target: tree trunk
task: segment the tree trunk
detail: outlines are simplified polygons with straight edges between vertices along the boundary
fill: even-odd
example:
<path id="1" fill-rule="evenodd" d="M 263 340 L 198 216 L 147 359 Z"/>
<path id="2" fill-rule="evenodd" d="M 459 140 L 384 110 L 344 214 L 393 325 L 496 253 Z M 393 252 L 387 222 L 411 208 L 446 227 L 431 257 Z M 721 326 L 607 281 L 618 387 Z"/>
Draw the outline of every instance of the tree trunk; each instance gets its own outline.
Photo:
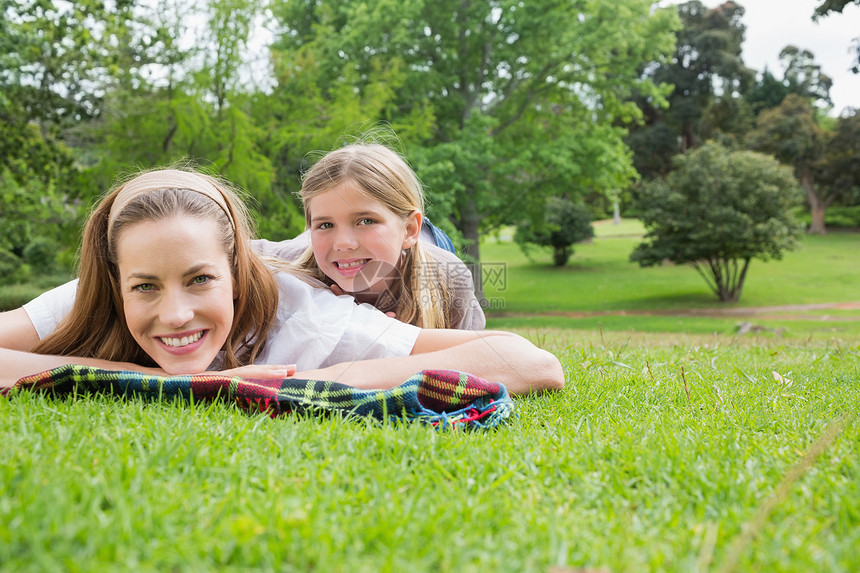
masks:
<path id="1" fill-rule="evenodd" d="M 553 247 L 553 258 L 555 266 L 564 266 L 568 261 L 572 253 L 572 249 L 568 247 Z"/>
<path id="2" fill-rule="evenodd" d="M 613 203 L 613 221 L 614 225 L 620 225 L 621 223 L 620 208 L 619 203 L 616 199 Z"/>
<path id="3" fill-rule="evenodd" d="M 817 194 L 811 174 L 807 171 L 802 174 L 800 178 L 801 185 L 806 193 L 810 207 L 811 217 L 811 223 L 808 232 L 812 234 L 826 235 L 826 230 L 825 221 L 826 205 L 825 201 Z"/>
<path id="4" fill-rule="evenodd" d="M 471 260 L 466 263 L 472 273 L 476 297 L 479 303 L 485 308 L 486 300 L 483 289 L 479 243 L 479 231 L 480 215 L 478 212 L 476 203 L 474 199 L 468 197 L 463 200 L 462 216 L 460 222 L 460 230 L 466 240 L 464 251 Z"/>

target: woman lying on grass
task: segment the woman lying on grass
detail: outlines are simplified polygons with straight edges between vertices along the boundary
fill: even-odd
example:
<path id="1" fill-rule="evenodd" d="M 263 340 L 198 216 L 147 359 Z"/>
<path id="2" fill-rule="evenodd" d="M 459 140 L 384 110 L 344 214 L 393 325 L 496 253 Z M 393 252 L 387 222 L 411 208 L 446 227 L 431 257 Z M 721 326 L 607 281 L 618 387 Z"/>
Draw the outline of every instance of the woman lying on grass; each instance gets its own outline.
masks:
<path id="1" fill-rule="evenodd" d="M 362 388 L 390 388 L 423 369 L 455 369 L 506 385 L 512 394 L 560 388 L 565 384 L 559 360 L 521 337 L 505 332 L 422 329 L 393 319 L 369 305 L 357 305 L 350 296 L 336 296 L 327 288 L 316 288 L 255 254 L 249 246 L 251 232 L 245 207 L 231 187 L 209 176 L 178 170 L 161 170 L 145 173 L 116 188 L 101 201 L 87 222 L 81 251 L 80 280 L 74 306 L 53 333 L 39 341 L 32 323 L 20 309 L 0 315 L 0 387 L 10 387 L 20 378 L 66 364 L 80 364 L 169 375 L 191 374 L 213 369 L 247 377 L 278 378 L 297 369 L 296 377 L 331 380 Z"/>

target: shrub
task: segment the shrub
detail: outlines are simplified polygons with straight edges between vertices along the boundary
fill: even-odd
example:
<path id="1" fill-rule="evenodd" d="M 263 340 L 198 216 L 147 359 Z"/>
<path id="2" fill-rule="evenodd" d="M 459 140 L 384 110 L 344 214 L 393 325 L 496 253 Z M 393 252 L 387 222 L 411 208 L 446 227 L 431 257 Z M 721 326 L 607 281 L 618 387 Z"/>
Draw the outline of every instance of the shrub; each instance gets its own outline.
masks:
<path id="1" fill-rule="evenodd" d="M 50 273 L 56 266 L 56 254 L 58 250 L 58 246 L 56 242 L 51 239 L 46 237 L 39 236 L 30 241 L 23 251 L 23 259 L 25 263 L 39 270 L 40 273 Z"/>
<path id="2" fill-rule="evenodd" d="M 553 248 L 553 261 L 556 266 L 564 266 L 574 251 L 573 245 L 578 242 L 592 238 L 594 233 L 591 226 L 592 216 L 591 212 L 586 206 L 572 202 L 570 199 L 561 197 L 550 197 L 547 201 L 545 208 L 545 218 L 541 226 L 533 226 L 525 222 L 519 226 L 516 233 L 516 240 L 522 247 L 529 243 Z"/>
<path id="3" fill-rule="evenodd" d="M 711 143 L 676 159 L 678 168 L 662 180 L 655 180 L 643 186 L 639 199 L 643 223 L 648 231 L 643 242 L 632 252 L 631 259 L 643 266 L 655 266 L 667 261 L 677 264 L 689 264 L 697 270 L 721 301 L 734 302 L 739 299 L 750 262 L 754 258 L 764 260 L 781 258 L 784 251 L 795 248 L 803 229 L 793 214 L 793 207 L 800 202 L 802 195 L 791 170 L 767 155 L 749 151 L 729 151 L 717 144 Z"/>
<path id="4" fill-rule="evenodd" d="M 0 248 L 0 285 L 6 285 L 13 284 L 18 281 L 16 275 L 23 263 L 21 259 L 11 252 L 7 250 Z"/>

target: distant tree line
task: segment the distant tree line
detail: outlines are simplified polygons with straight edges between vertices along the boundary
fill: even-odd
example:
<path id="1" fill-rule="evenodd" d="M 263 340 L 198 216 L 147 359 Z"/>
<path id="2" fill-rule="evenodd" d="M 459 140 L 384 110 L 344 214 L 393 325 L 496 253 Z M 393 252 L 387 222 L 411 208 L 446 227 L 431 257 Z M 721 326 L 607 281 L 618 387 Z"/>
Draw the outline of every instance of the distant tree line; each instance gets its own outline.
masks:
<path id="1" fill-rule="evenodd" d="M 304 224 L 295 194 L 302 174 L 318 153 L 383 125 L 391 143 L 406 155 L 428 189 L 430 217 L 452 235 L 474 261 L 480 261 L 479 236 L 504 224 L 534 229 L 521 235 L 549 239 L 556 224 L 546 218 L 548 204 L 560 214 L 559 199 L 586 207 L 593 216 L 606 216 L 614 202 L 629 208 L 644 181 L 664 177 L 676 167 L 672 159 L 715 139 L 731 150 L 758 149 L 791 166 L 811 205 L 813 232 L 823 232 L 826 206 L 858 202 L 858 115 L 847 109 L 837 118 L 827 115 L 831 82 L 809 53 L 788 45 L 782 51 L 783 75 L 750 70 L 742 62 L 743 6 L 732 1 L 710 10 L 697 1 L 655 9 L 650 0 L 581 3 L 457 0 L 209 0 L 194 4 L 179 0 L 0 0 L 0 250 L 36 268 L 48 253 L 67 267 L 73 259 L 81 221 L 91 204 L 122 172 L 187 160 L 221 174 L 245 188 L 254 202 L 261 234 L 275 240 L 296 235 Z M 817 15 L 841 10 L 846 3 L 823 2 Z"/>

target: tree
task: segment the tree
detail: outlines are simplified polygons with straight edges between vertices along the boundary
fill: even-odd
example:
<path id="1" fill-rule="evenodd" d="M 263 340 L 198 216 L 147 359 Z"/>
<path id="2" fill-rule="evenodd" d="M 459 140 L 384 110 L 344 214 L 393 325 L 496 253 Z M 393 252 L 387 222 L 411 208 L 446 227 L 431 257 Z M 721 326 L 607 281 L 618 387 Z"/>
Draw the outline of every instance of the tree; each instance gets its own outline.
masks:
<path id="1" fill-rule="evenodd" d="M 645 268 L 667 262 L 692 265 L 722 302 L 735 302 L 739 300 L 750 263 L 753 258 L 764 260 L 781 258 L 783 251 L 794 248 L 803 229 L 791 213 L 800 196 L 792 171 L 769 156 L 751 151 L 729 151 L 716 143 L 709 143 L 699 149 L 676 158 L 677 168 L 663 180 L 656 180 L 646 183 L 639 198 L 641 218 L 647 229 L 645 240 L 632 252 L 631 259 Z"/>
<path id="2" fill-rule="evenodd" d="M 543 205 L 542 197 L 571 189 L 622 189 L 635 176 L 621 125 L 640 116 L 629 98 L 634 88 L 659 103 L 663 93 L 649 80 L 641 78 L 638 70 L 646 62 L 661 61 L 671 49 L 676 19 L 673 9 L 653 9 L 650 0 L 622 0 L 612 3 L 495 0 L 490 2 L 471 0 L 376 0 L 365 2 L 307 0 L 273 4 L 272 9 L 281 29 L 273 47 L 279 85 L 274 94 L 290 93 L 288 81 L 313 81 L 307 90 L 318 104 L 307 108 L 304 117 L 294 115 L 282 124 L 286 130 L 312 122 L 334 124 L 366 102 L 382 105 L 377 116 L 364 116 L 363 121 L 386 121 L 403 134 L 406 151 L 430 192 L 431 203 L 451 206 L 450 221 L 466 240 L 466 254 L 479 263 L 480 233 L 514 219 L 530 205 Z M 343 108 L 344 91 L 356 105 Z"/>
<path id="3" fill-rule="evenodd" d="M 552 248 L 553 252 L 553 261 L 555 266 L 564 266 L 574 252 L 573 244 L 592 238 L 595 233 L 591 224 L 592 217 L 587 207 L 581 204 L 575 203 L 568 198 L 555 196 L 547 199 L 545 210 L 545 216 L 539 227 L 534 227 L 528 222 L 521 223 L 517 229 L 516 240 L 524 248 L 529 243 Z"/>
<path id="4" fill-rule="evenodd" d="M 848 5 L 853 3 L 854 4 L 860 6 L 860 0 L 824 0 L 815 10 L 813 16 L 814 20 L 820 17 L 826 16 L 831 13 L 834 12 L 842 13 L 843 9 Z"/>
<path id="5" fill-rule="evenodd" d="M 762 110 L 774 108 L 781 104 L 790 91 L 785 82 L 778 79 L 766 68 L 758 78 L 754 86 L 747 94 L 746 99 L 754 114 L 758 115 Z"/>
<path id="6" fill-rule="evenodd" d="M 802 50 L 792 45 L 788 45 L 780 51 L 779 58 L 785 69 L 784 81 L 790 93 L 794 93 L 815 101 L 821 101 L 827 104 L 832 104 L 829 93 L 832 86 L 832 79 L 821 71 L 821 66 L 815 62 L 813 53 L 808 50 Z"/>
<path id="7" fill-rule="evenodd" d="M 808 232 L 815 234 L 826 234 L 825 217 L 826 208 L 837 198 L 832 189 L 825 188 L 816 180 L 817 164 L 821 157 L 827 140 L 827 134 L 818 126 L 815 111 L 808 100 L 797 94 L 789 94 L 778 107 L 761 113 L 758 118 L 756 129 L 749 133 L 746 139 L 747 144 L 751 149 L 770 153 L 780 161 L 794 168 L 795 174 L 806 194 L 811 214 L 811 224 Z"/>
<path id="8" fill-rule="evenodd" d="M 742 45 L 746 28 L 742 21 L 745 8 L 730 0 L 710 9 L 697 0 L 693 0 L 676 6 L 683 26 L 676 34 L 677 39 L 673 56 L 669 62 L 653 62 L 643 69 L 643 74 L 659 85 L 669 85 L 673 88 L 668 97 L 668 108 L 664 108 L 650 98 L 637 96 L 636 101 L 643 111 L 645 119 L 644 126 L 633 128 L 626 140 L 635 153 L 635 163 L 642 177 L 663 176 L 671 167 L 673 156 L 698 146 L 704 141 L 719 134 L 743 134 L 752 125 L 743 98 L 753 83 L 755 72 L 745 66 L 742 59 Z"/>
<path id="9" fill-rule="evenodd" d="M 856 110 L 851 110 L 838 118 L 835 131 L 826 144 L 821 158 L 818 164 L 818 179 L 822 185 L 828 189 L 830 195 L 841 201 L 854 199 L 860 196 L 860 113 Z"/>
<path id="10" fill-rule="evenodd" d="M 818 18 L 826 16 L 834 12 L 842 13 L 845 7 L 852 3 L 860 7 L 860 0 L 824 0 L 815 10 L 812 17 L 813 21 L 817 21 Z M 852 68 L 853 73 L 860 73 L 860 37 L 854 39 L 852 45 L 857 55 L 854 66 Z"/>

